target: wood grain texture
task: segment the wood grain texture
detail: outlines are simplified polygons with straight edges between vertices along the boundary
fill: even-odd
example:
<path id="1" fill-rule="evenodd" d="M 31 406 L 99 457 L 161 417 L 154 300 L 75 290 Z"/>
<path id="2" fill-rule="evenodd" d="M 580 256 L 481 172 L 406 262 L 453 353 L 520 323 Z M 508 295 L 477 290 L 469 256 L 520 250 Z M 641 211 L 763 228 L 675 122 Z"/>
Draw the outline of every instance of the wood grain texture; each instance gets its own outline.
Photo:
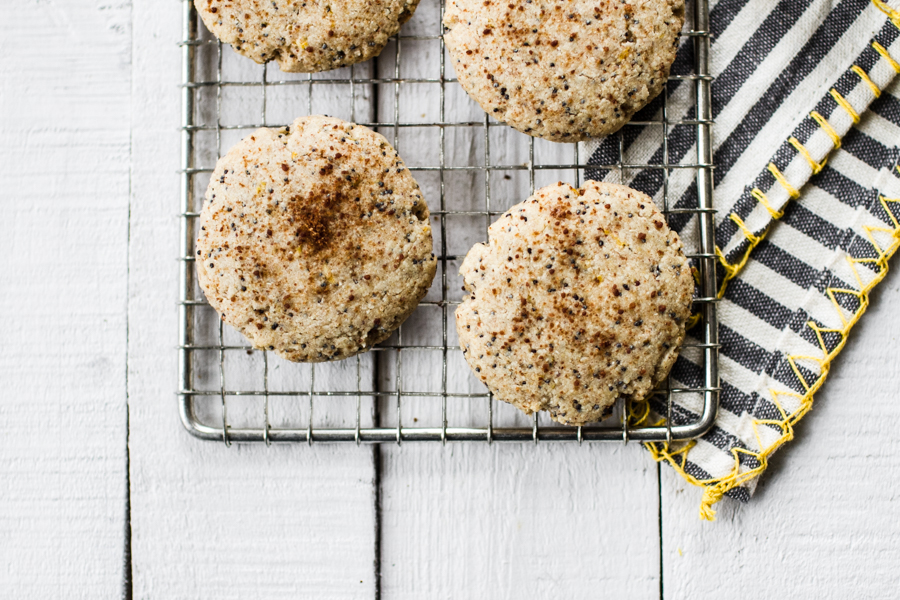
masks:
<path id="1" fill-rule="evenodd" d="M 382 536 L 380 552 L 383 598 L 550 598 L 610 595 L 632 598 L 656 598 L 659 594 L 658 480 L 656 464 L 637 446 L 552 444 L 538 444 L 409 444 L 382 447 Z M 446 235 L 435 237 L 435 252 L 459 257 L 447 260 L 446 290 L 439 275 L 427 299 L 459 301 L 463 295 L 458 269 L 471 245 L 485 240 L 490 218 L 472 211 L 503 210 L 526 199 L 531 190 L 527 170 L 445 171 L 439 181 L 436 171 L 415 172 L 430 207 L 469 213 L 445 217 Z M 397 149 L 412 167 L 438 167 L 442 156 L 446 166 L 521 165 L 530 161 L 529 138 L 506 127 L 447 127 L 442 149 L 438 132 L 429 126 L 396 129 Z M 409 393 L 442 391 L 442 357 L 439 352 L 407 350 L 382 362 L 381 389 Z M 392 122 L 397 102 L 402 121 L 429 122 L 441 121 L 440 84 L 401 87 L 399 96 L 380 94 L 378 112 L 380 122 Z M 494 401 L 492 417 L 485 398 L 448 398 L 447 425 L 486 427 L 490 418 L 495 426 L 531 427 L 531 419 L 505 403 Z M 441 426 L 443 416 L 439 398 L 404 396 L 399 414 L 395 397 L 380 401 L 381 425 L 394 426 L 400 416 L 405 426 Z M 475 378 L 459 351 L 452 303 L 448 310 L 446 390 L 453 394 L 486 393 L 486 388 Z M 439 46 L 426 41 L 402 41 L 400 73 L 440 80 Z M 450 122 L 482 122 L 485 113 L 455 83 L 444 85 L 443 117 Z M 441 344 L 441 315 L 420 310 L 401 329 L 403 344 Z M 437 2 L 423 3 L 401 33 L 426 36 L 441 32 Z M 570 164 L 575 160 L 573 145 L 535 140 L 534 159 L 538 165 Z M 574 170 L 539 169 L 535 173 L 536 188 L 560 181 L 577 182 Z M 379 74 L 389 76 L 395 72 L 396 42 L 390 43 L 379 61 Z M 441 220 L 434 219 L 434 232 L 442 232 Z M 444 75 L 453 77 L 449 60 Z M 384 132 L 392 142 L 392 129 Z"/>
<path id="2" fill-rule="evenodd" d="M 129 314 L 129 382 L 132 548 L 135 598 L 371 598 L 374 594 L 374 509 L 372 451 L 368 447 L 232 446 L 195 440 L 183 428 L 177 416 L 176 388 L 178 214 L 180 95 L 180 38 L 182 1 L 139 0 L 135 4 L 134 59 L 133 174 L 131 207 Z"/>
<path id="3" fill-rule="evenodd" d="M 8 214 L 0 240 L 0 260 L 5 272 L 0 308 L 11 318 L 0 340 L 0 596 L 22 598 L 116 598 L 122 591 L 125 537 L 126 439 L 130 450 L 133 592 L 134 598 L 373 598 L 377 591 L 375 560 L 381 558 L 381 598 L 455 597 L 550 598 L 565 596 L 657 598 L 660 590 L 660 551 L 664 597 L 892 597 L 900 584 L 896 513 L 900 441 L 894 430 L 900 327 L 894 316 L 900 285 L 894 272 L 882 283 L 791 445 L 775 455 L 751 505 L 722 501 L 715 524 L 696 519 L 700 493 L 663 466 L 661 543 L 656 467 L 637 445 L 406 445 L 382 448 L 382 537 L 376 540 L 375 477 L 372 449 L 350 447 L 227 447 L 191 439 L 177 420 L 176 391 L 179 118 L 181 0 L 105 2 L 17 2 L 8 16 L 14 24 L 0 40 L 0 159 L 0 187 Z M 447 209 L 504 208 L 528 195 L 522 171 L 495 172 L 489 201 L 477 173 L 447 174 Z M 438 390 L 435 355 L 407 353 L 402 378 L 385 362 L 383 376 L 407 389 Z M 447 129 L 447 159 L 457 166 L 484 164 L 484 135 Z M 398 129 L 400 151 L 411 165 L 433 165 L 440 150 L 428 133 Z M 431 41 L 406 41 L 404 76 L 433 77 L 437 56 Z M 434 118 L 435 88 L 424 86 L 400 91 L 402 114 Z M 489 132 L 491 159 L 519 165 L 529 156 L 507 130 Z M 441 424 L 434 400 L 422 397 L 404 405 L 403 423 Z M 458 353 L 449 353 L 448 388 L 455 392 L 480 392 Z M 464 254 L 488 224 L 481 216 L 447 240 L 447 252 Z M 487 415 L 485 403 L 449 405 L 450 425 L 482 424 Z M 447 85 L 447 119 L 481 119 L 456 85 Z M 288 88 L 272 89 L 269 122 L 287 122 L 294 117 Z M 439 28 L 435 5 L 423 3 L 406 33 L 433 34 Z M 407 327 L 405 342 L 432 343 L 435 317 L 421 314 Z M 552 145 L 537 144 L 537 161 L 568 162 Z M 515 414 L 494 403 L 495 423 L 528 424 Z M 392 119 L 393 88 L 381 92 L 380 119 Z M 422 174 L 427 199 L 439 198 L 439 181 Z M 541 170 L 538 186 L 575 175 Z M 309 100 L 317 113 L 329 110 L 328 97 Z M 454 263 L 448 265 L 448 289 L 459 289 Z M 382 419 L 393 419 L 392 405 L 382 404 Z M 443 290 L 435 286 L 428 299 L 440 300 Z"/>
<path id="4" fill-rule="evenodd" d="M 535 598 L 594 597 L 659 598 L 659 553 L 657 468 L 638 446 L 550 444 L 537 445 L 449 444 L 446 448 L 411 444 L 385 449 L 385 468 L 382 479 L 383 535 L 381 558 L 384 598 Z"/>
<path id="5" fill-rule="evenodd" d="M 0 595 L 12 598 L 115 598 L 122 592 L 126 485 L 125 478 L 126 401 L 125 396 L 127 199 L 129 179 L 130 9 L 128 2 L 47 3 L 31 1 L 5 6 L 5 21 L 17 24 L 0 35 L 0 141 L 0 178 L 5 216 L 0 235 L 0 264 L 4 272 L 0 308 L 6 316 L 0 348 Z"/>
<path id="6" fill-rule="evenodd" d="M 745 506 L 727 499 L 717 505 L 717 521 L 710 523 L 697 520 L 700 490 L 688 485 L 670 469 L 663 469 L 663 529 L 664 585 L 666 598 L 745 597 L 783 597 L 787 592 L 798 598 L 817 597 L 894 598 L 900 585 L 900 547 L 896 544 L 900 462 L 900 438 L 896 433 L 897 393 L 900 376 L 897 348 L 900 343 L 900 325 L 895 316 L 900 297 L 900 277 L 891 272 L 873 293 L 869 311 L 855 327 L 843 352 L 836 358 L 826 383 L 817 395 L 813 411 L 795 428 L 796 439 L 774 455 L 751 503 Z"/>

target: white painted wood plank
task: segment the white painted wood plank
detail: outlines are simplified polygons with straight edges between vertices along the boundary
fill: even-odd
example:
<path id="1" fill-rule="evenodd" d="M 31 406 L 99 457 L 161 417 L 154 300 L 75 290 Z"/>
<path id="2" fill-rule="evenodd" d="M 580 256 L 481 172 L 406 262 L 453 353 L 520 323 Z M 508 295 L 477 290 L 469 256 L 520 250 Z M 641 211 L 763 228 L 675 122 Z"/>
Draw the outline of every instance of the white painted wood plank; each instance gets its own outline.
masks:
<path id="1" fill-rule="evenodd" d="M 372 450 L 354 447 L 262 446 L 232 446 L 195 440 L 183 429 L 177 415 L 176 389 L 178 209 L 180 70 L 181 1 L 138 0 L 135 4 L 134 136 L 131 211 L 129 311 L 129 385 L 132 545 L 135 598 L 372 598 L 375 591 L 374 567 L 375 525 Z"/>
<path id="2" fill-rule="evenodd" d="M 130 7 L 124 2 L 100 7 L 93 1 L 54 3 L 24 2 L 5 6 L 5 21 L 13 24 L 0 37 L 0 162 L 0 188 L 5 216 L 0 235 L 0 269 L 4 272 L 0 309 L 7 317 L 0 343 L 0 543 L 0 595 L 12 598 L 114 598 L 122 594 L 126 484 L 125 327 L 130 68 Z"/>
<path id="3" fill-rule="evenodd" d="M 815 399 L 814 410 L 796 426 L 796 438 L 774 455 L 751 503 L 746 506 L 726 499 L 716 505 L 717 521 L 710 523 L 697 519 L 701 490 L 683 482 L 670 468 L 663 469 L 663 527 L 664 585 L 666 598 L 749 597 L 825 597 L 894 598 L 900 585 L 900 548 L 897 544 L 900 455 L 900 436 L 896 435 L 897 391 L 900 380 L 900 360 L 896 351 L 900 342 L 900 323 L 895 316 L 900 297 L 900 277 L 890 272 L 874 294 L 868 311 L 854 329 L 845 350 L 835 361 L 826 383 Z"/>
<path id="4" fill-rule="evenodd" d="M 545 442 L 538 445 L 450 444 L 446 447 L 409 444 L 386 449 L 382 479 L 383 535 L 381 550 L 382 588 L 385 598 L 547 598 L 588 597 L 659 598 L 658 486 L 656 465 L 639 446 L 551 444 Z"/>
<path id="5" fill-rule="evenodd" d="M 637 446 L 542 444 L 489 445 L 485 443 L 409 444 L 382 447 L 382 530 L 381 555 L 383 598 L 553 598 L 605 594 L 631 598 L 656 598 L 659 594 L 658 480 L 656 464 Z M 457 127 L 445 129 L 444 165 L 483 167 L 488 151 L 490 164 L 517 166 L 528 162 L 530 138 L 508 128 Z M 490 198 L 485 193 L 486 176 L 478 171 L 444 172 L 444 209 L 465 211 L 504 210 L 530 194 L 527 170 L 497 170 L 490 174 Z M 447 300 L 461 300 L 459 264 L 473 244 L 486 239 L 487 216 L 446 216 L 446 238 L 440 243 L 441 222 L 434 218 L 436 252 L 460 257 L 447 264 Z M 404 393 L 441 392 L 441 352 L 404 350 L 400 377 L 396 356 L 386 362 L 380 376 L 384 389 L 397 390 L 398 379 Z M 398 130 L 399 152 L 413 166 L 440 166 L 440 135 L 431 127 L 409 127 Z M 425 123 L 441 120 L 439 83 L 400 88 L 401 120 Z M 403 41 L 400 73 L 436 80 L 440 79 L 439 44 L 431 41 Z M 450 393 L 486 393 L 486 389 L 472 374 L 459 352 L 452 305 L 449 309 L 447 387 Z M 400 413 L 404 427 L 442 426 L 440 399 L 404 397 Z M 422 309 L 401 329 L 404 344 L 441 344 L 441 316 Z M 489 419 L 486 400 L 450 397 L 447 408 L 448 425 L 486 427 Z M 444 117 L 449 121 L 482 121 L 485 113 L 454 83 L 445 85 Z M 402 33 L 424 35 L 441 33 L 437 2 L 422 5 Z M 534 157 L 537 164 L 574 163 L 575 145 L 534 141 Z M 494 401 L 493 425 L 531 426 L 531 419 L 508 405 Z M 432 209 L 439 209 L 441 188 L 436 172 L 414 172 Z M 537 170 L 534 181 L 538 187 L 561 180 L 575 183 L 575 170 Z M 390 122 L 395 118 L 393 93 L 379 95 L 379 121 Z M 381 424 L 395 427 L 398 417 L 395 398 L 381 402 Z M 391 45 L 379 66 L 382 75 L 395 72 Z M 441 300 L 440 273 L 428 299 Z M 452 77 L 452 61 L 447 60 L 446 77 Z"/>

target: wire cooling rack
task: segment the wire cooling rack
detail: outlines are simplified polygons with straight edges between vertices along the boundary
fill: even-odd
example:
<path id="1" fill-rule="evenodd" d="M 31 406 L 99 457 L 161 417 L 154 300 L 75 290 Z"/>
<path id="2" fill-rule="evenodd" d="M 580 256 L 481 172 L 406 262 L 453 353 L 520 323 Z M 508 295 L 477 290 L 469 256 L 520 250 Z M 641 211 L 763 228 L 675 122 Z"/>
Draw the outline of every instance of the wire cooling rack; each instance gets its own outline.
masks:
<path id="1" fill-rule="evenodd" d="M 195 437 L 226 442 L 345 442 L 368 443 L 414 441 L 671 441 L 698 437 L 712 427 L 718 404 L 716 289 L 714 260 L 708 52 L 709 44 L 707 0 L 690 1 L 684 44 L 693 44 L 693 59 L 687 73 L 673 71 L 658 120 L 634 120 L 617 134 L 618 156 L 604 165 L 589 157 L 584 145 L 551 143 L 531 138 L 489 118 L 467 97 L 454 78 L 441 38 L 443 1 L 422 0 L 414 17 L 376 60 L 320 74 L 285 74 L 272 64 L 259 66 L 216 41 L 200 22 L 190 0 L 184 0 L 183 93 L 179 362 L 181 419 Z M 700 277 L 695 310 L 701 316 L 683 352 L 694 352 L 705 373 L 702 387 L 677 387 L 668 382 L 654 393 L 669 416 L 678 393 L 702 397 L 700 417 L 689 423 L 630 427 L 627 408 L 619 406 L 608 420 L 583 428 L 555 426 L 543 412 L 529 417 L 492 397 L 466 367 L 451 320 L 462 295 L 458 268 L 471 245 L 486 239 L 489 222 L 542 186 L 561 180 L 579 185 L 587 172 L 623 182 L 644 169 L 661 172 L 664 183 L 658 200 L 667 216 L 697 221 L 681 232 Z M 335 363 L 295 364 L 249 346 L 244 338 L 219 320 L 197 285 L 193 261 L 195 230 L 206 186 L 216 161 L 230 146 L 260 126 L 280 127 L 305 114 L 328 114 L 368 126 L 385 135 L 407 162 L 429 203 L 439 267 L 432 288 L 414 314 L 393 336 L 365 354 Z M 664 153 L 662 162 L 631 157 L 625 143 L 629 128 L 658 129 Z M 697 206 L 670 207 L 670 177 L 674 172 L 696 184 Z M 671 130 L 690 127 L 696 152 L 671 164 L 667 147 Z M 690 113 L 674 119 L 667 109 L 672 83 L 678 80 L 689 93 Z"/>

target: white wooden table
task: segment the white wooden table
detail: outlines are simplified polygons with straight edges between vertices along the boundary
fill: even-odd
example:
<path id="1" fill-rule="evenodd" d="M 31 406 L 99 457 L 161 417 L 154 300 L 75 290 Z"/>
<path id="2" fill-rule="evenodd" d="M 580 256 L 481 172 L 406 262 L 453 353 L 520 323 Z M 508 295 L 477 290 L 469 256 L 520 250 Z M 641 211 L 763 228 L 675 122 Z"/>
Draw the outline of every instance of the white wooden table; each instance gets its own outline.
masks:
<path id="1" fill-rule="evenodd" d="M 7 316 L 0 353 L 0 596 L 12 598 L 336 598 L 779 597 L 895 597 L 900 586 L 899 436 L 896 432 L 900 323 L 892 309 L 900 300 L 900 280 L 892 273 L 874 294 L 872 304 L 791 445 L 777 456 L 751 505 L 721 502 L 715 524 L 697 519 L 700 490 L 689 486 L 635 445 L 406 445 L 398 447 L 313 446 L 243 447 L 196 441 L 183 430 L 176 411 L 177 225 L 181 4 L 179 0 L 25 1 L 6 7 L 7 26 L 0 39 L 0 157 L 0 180 L 5 218 L 0 236 L 0 313 Z"/>

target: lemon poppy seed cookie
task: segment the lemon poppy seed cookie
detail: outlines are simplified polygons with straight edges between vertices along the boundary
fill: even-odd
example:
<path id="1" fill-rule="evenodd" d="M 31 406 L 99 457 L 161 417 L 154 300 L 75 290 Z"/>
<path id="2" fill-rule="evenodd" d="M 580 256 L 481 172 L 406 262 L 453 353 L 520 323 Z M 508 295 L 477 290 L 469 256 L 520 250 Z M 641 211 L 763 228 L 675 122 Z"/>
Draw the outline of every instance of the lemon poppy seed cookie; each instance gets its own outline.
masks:
<path id="1" fill-rule="evenodd" d="M 448 0 L 444 21 L 446 41 L 460 85 L 488 114 L 527 134 L 558 142 L 574 142 L 615 132 L 663 89 L 676 53 L 679 33 L 684 21 L 684 0 L 593 0 Z"/>
<path id="2" fill-rule="evenodd" d="M 288 128 L 258 130 L 234 146 L 216 165 L 206 194 L 196 246 L 196 260 L 199 283 L 211 306 L 220 313 L 222 319 L 245 335 L 256 348 L 273 350 L 289 360 L 316 362 L 350 357 L 387 338 L 413 311 L 430 286 L 436 270 L 428 208 L 415 180 L 396 152 L 382 136 L 362 126 L 327 117 L 316 116 L 298 119 Z"/>
<path id="3" fill-rule="evenodd" d="M 624 186 L 588 181 L 580 190 L 562 183 L 543 188 L 526 201 L 511 208 L 489 227 L 489 243 L 473 246 L 460 268 L 468 295 L 456 311 L 456 325 L 465 359 L 478 376 L 499 399 L 530 413 L 546 409 L 558 423 L 579 425 L 604 419 L 618 398 L 643 399 L 669 372 L 682 345 L 693 292 L 692 275 L 680 241 L 648 196 Z"/>
<path id="4" fill-rule="evenodd" d="M 419 0 L 228 0 L 194 0 L 197 10 L 208 29 L 221 41 L 232 45 L 235 51 L 261 64 L 274 59 L 285 72 L 318 72 L 350 65 L 370 59 L 380 54 L 388 39 L 399 31 L 401 25 L 411 17 Z"/>

